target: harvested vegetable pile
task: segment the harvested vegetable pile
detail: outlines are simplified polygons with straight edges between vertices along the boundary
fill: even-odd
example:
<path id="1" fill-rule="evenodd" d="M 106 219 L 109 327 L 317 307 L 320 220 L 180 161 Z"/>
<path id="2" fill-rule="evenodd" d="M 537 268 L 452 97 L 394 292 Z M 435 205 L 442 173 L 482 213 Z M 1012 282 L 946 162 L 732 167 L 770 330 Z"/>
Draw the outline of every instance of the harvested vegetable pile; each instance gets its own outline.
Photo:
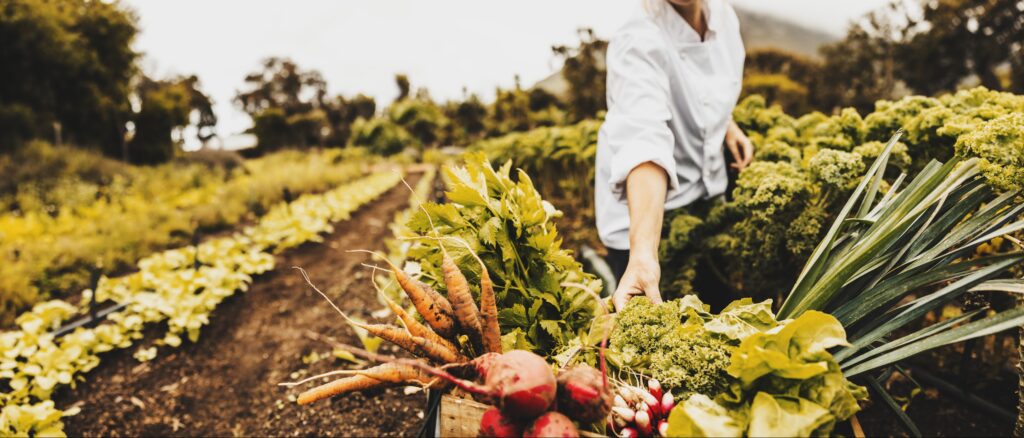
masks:
<path id="1" fill-rule="evenodd" d="M 718 314 L 709 313 L 709 308 L 693 295 L 655 305 L 645 298 L 633 298 L 618 318 L 618 324 L 611 337 L 609 359 L 623 374 L 652 376 L 681 402 L 668 417 L 666 433 L 670 436 L 802 436 L 829 434 L 836 423 L 847 419 L 859 410 L 858 401 L 867 397 L 866 390 L 846 380 L 827 349 L 846 344 L 845 331 L 835 318 L 821 312 L 808 312 L 793 320 L 776 321 L 769 301 L 754 303 L 749 299 L 736 301 Z M 635 415 L 652 405 L 648 402 L 644 408 L 617 414 L 620 420 L 636 421 Z M 659 415 L 658 408 L 652 413 L 640 414 L 644 418 L 636 426 L 648 424 L 650 417 Z M 629 390 L 620 393 L 626 398 L 636 398 Z"/>

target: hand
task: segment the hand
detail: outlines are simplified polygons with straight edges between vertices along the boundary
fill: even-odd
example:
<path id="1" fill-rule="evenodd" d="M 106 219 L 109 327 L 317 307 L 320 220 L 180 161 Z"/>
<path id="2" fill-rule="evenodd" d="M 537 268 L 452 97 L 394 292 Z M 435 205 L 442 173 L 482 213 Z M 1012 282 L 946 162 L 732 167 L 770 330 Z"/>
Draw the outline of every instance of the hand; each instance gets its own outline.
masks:
<path id="1" fill-rule="evenodd" d="M 628 301 L 635 296 L 645 295 L 654 303 L 661 303 L 662 300 L 658 285 L 660 280 L 660 267 L 656 257 L 639 255 L 634 257 L 632 253 L 626 269 L 620 282 L 612 297 L 612 302 L 617 312 L 622 310 Z"/>
<path id="2" fill-rule="evenodd" d="M 725 143 L 734 158 L 734 162 L 730 165 L 737 170 L 742 170 L 749 166 L 753 159 L 754 147 L 750 139 L 744 134 L 742 130 L 734 121 L 730 121 L 727 130 L 725 138 Z"/>

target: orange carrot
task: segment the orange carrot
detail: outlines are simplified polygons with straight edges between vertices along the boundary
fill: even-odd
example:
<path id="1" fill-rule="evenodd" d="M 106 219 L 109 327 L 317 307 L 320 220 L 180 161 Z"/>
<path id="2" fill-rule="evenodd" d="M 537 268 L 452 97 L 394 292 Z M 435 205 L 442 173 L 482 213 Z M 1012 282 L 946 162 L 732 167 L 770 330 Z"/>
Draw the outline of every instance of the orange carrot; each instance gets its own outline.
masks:
<path id="1" fill-rule="evenodd" d="M 417 356 L 427 358 L 442 363 L 450 363 L 453 359 L 458 357 L 457 353 L 433 342 L 428 343 L 431 348 L 427 349 L 423 347 L 427 343 L 419 342 L 409 332 L 398 327 L 386 324 L 366 324 L 352 321 L 352 324 L 362 328 L 374 335 L 384 339 Z"/>
<path id="2" fill-rule="evenodd" d="M 433 341 L 422 337 L 412 336 L 410 340 L 424 352 L 426 356 L 444 364 L 459 363 L 469 362 L 468 358 L 457 351 L 449 349 Z"/>
<path id="3" fill-rule="evenodd" d="M 424 319 L 427 324 L 443 337 L 450 338 L 455 334 L 455 326 L 450 303 L 448 309 L 444 309 L 444 303 L 439 304 L 424 287 L 422 283 L 413 279 L 382 255 L 368 251 L 355 250 L 359 252 L 365 252 L 376 255 L 387 263 L 400 286 L 404 290 L 419 313 Z"/>
<path id="4" fill-rule="evenodd" d="M 480 276 L 481 304 L 480 317 L 482 327 L 483 337 L 482 341 L 485 352 L 499 353 L 503 352 L 502 348 L 500 328 L 498 320 L 496 300 L 492 282 L 487 271 L 486 266 L 482 266 L 482 270 Z"/>
<path id="5" fill-rule="evenodd" d="M 416 282 L 431 298 L 441 311 L 446 313 L 448 315 L 454 315 L 453 307 L 450 301 L 427 284 L 417 280 Z"/>
<path id="6" fill-rule="evenodd" d="M 481 268 L 480 279 L 480 321 L 482 329 L 482 341 L 485 352 L 502 353 L 501 336 L 497 312 L 496 298 L 493 287 L 493 283 L 490 277 L 486 266 L 480 257 L 477 255 L 466 241 L 460 238 L 452 237 L 447 237 L 461 243 L 479 264 Z"/>
<path id="7" fill-rule="evenodd" d="M 401 384 L 418 384 L 428 386 L 437 385 L 439 381 L 417 368 L 408 365 L 396 363 L 387 363 L 365 370 L 355 370 L 351 372 L 355 375 L 338 379 L 303 392 L 298 397 L 297 402 L 301 405 L 306 405 L 332 396 L 350 392 Z"/>
<path id="8" fill-rule="evenodd" d="M 458 351 L 458 346 L 440 336 L 429 327 L 423 324 L 418 321 L 404 309 L 396 303 L 385 297 L 385 302 L 389 307 L 403 323 L 410 334 L 416 337 L 421 337 L 439 344 L 452 351 Z"/>
<path id="9" fill-rule="evenodd" d="M 449 298 L 452 304 L 456 318 L 464 332 L 469 338 L 473 346 L 479 351 L 482 347 L 482 328 L 479 317 L 479 311 L 470 291 L 468 282 L 464 275 L 442 245 L 442 268 Z"/>

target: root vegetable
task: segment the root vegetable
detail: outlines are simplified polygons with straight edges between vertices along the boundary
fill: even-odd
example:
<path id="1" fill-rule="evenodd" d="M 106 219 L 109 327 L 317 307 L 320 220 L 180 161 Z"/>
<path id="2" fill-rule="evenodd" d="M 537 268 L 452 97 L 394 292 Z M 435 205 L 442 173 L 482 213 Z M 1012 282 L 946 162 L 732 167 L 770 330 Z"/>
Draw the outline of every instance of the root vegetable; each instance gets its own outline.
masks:
<path id="1" fill-rule="evenodd" d="M 370 324 L 362 323 L 349 319 L 350 323 L 366 330 L 371 334 L 386 340 L 415 355 L 433 360 L 442 363 L 462 362 L 466 360 L 458 353 L 431 341 L 416 337 L 401 328 L 386 324 Z"/>
<path id="2" fill-rule="evenodd" d="M 557 398 L 559 411 L 582 424 L 589 424 L 597 422 L 607 417 L 613 405 L 613 396 L 610 390 L 603 386 L 602 375 L 600 371 L 588 365 L 583 364 L 574 366 L 560 372 L 558 376 L 558 393 Z"/>
<path id="3" fill-rule="evenodd" d="M 485 411 L 481 419 L 480 430 L 478 436 L 483 437 L 521 437 L 523 433 L 523 427 L 513 419 L 506 416 L 497 407 L 493 407 Z"/>
<path id="4" fill-rule="evenodd" d="M 486 265 L 467 242 L 461 238 L 447 237 L 450 239 L 455 240 L 465 247 L 479 264 L 481 268 L 480 277 L 480 305 L 479 316 L 482 333 L 482 345 L 485 352 L 502 353 L 501 337 L 496 300 L 493 284 Z"/>
<path id="5" fill-rule="evenodd" d="M 409 333 L 417 337 L 421 337 L 434 342 L 454 352 L 459 351 L 458 347 L 453 343 L 442 337 L 432 329 L 418 321 L 395 302 L 385 297 L 385 301 L 389 308 L 395 313 L 405 326 Z"/>
<path id="6" fill-rule="evenodd" d="M 443 337 L 450 338 L 455 334 L 455 322 L 450 305 L 448 309 L 444 309 L 442 304 L 430 294 L 424 284 L 409 277 L 404 271 L 393 264 L 387 257 L 371 251 L 361 250 L 353 250 L 353 252 L 365 252 L 381 258 L 387 264 L 400 286 L 410 299 L 414 306 L 427 324 Z"/>
<path id="7" fill-rule="evenodd" d="M 652 378 L 648 382 L 648 389 L 649 393 L 659 400 L 663 397 L 663 391 L 662 387 L 657 379 Z"/>
<path id="8" fill-rule="evenodd" d="M 574 423 L 567 417 L 561 413 L 552 411 L 543 414 L 533 421 L 523 434 L 523 437 L 562 437 L 566 438 L 579 437 L 579 433 Z"/>
<path id="9" fill-rule="evenodd" d="M 669 427 L 668 421 L 663 419 L 663 420 L 659 421 L 657 430 L 658 430 L 659 435 L 663 437 L 667 437 L 668 435 L 668 425 Z"/>
<path id="10" fill-rule="evenodd" d="M 665 392 L 662 398 L 661 404 L 661 408 L 665 417 L 667 417 L 671 411 L 675 406 L 675 400 L 673 394 L 670 392 Z"/>
<path id="11" fill-rule="evenodd" d="M 638 432 L 644 436 L 650 436 L 653 431 L 651 422 L 651 418 L 648 412 L 643 410 L 639 410 L 636 414 L 634 418 L 634 422 L 637 427 Z"/>
<path id="12" fill-rule="evenodd" d="M 448 298 L 452 304 L 455 316 L 464 334 L 468 336 L 472 344 L 480 352 L 482 348 L 483 336 L 479 310 L 471 294 L 468 281 L 446 250 L 442 247 L 442 269 L 447 291 Z"/>
<path id="13" fill-rule="evenodd" d="M 659 418 L 661 415 L 660 402 L 659 398 L 657 398 L 649 392 L 644 391 L 642 395 L 643 399 L 643 402 L 647 405 L 651 418 Z"/>
<path id="14" fill-rule="evenodd" d="M 501 337 L 495 293 L 493 287 L 493 283 L 490 278 L 486 268 L 481 261 L 482 270 L 480 277 L 481 300 L 480 319 L 483 335 L 482 343 L 485 351 L 495 353 L 501 353 L 503 350 L 501 341 Z"/>
<path id="15" fill-rule="evenodd" d="M 639 438 L 639 433 L 635 428 L 627 427 L 622 429 L 619 433 L 619 438 Z"/>
<path id="16" fill-rule="evenodd" d="M 623 407 L 628 407 L 628 405 L 625 400 L 621 395 L 615 395 L 614 400 L 613 402 L 614 406 Z"/>
<path id="17" fill-rule="evenodd" d="M 427 357 L 441 363 L 460 363 L 469 362 L 468 358 L 455 350 L 452 350 L 432 340 L 417 336 L 413 336 L 409 339 L 424 353 L 423 357 Z"/>
<path id="18" fill-rule="evenodd" d="M 636 413 L 636 411 L 627 407 L 619 407 L 617 406 L 612 408 L 612 411 L 615 417 L 622 418 L 625 422 L 629 423 L 633 423 Z"/>
<path id="19" fill-rule="evenodd" d="M 401 384 L 410 384 L 433 385 L 438 384 L 438 380 L 417 368 L 408 365 L 393 363 L 387 363 L 365 370 L 355 370 L 351 372 L 355 375 L 335 380 L 306 391 L 300 394 L 297 401 L 301 405 L 306 405 L 332 396 L 350 392 Z"/>

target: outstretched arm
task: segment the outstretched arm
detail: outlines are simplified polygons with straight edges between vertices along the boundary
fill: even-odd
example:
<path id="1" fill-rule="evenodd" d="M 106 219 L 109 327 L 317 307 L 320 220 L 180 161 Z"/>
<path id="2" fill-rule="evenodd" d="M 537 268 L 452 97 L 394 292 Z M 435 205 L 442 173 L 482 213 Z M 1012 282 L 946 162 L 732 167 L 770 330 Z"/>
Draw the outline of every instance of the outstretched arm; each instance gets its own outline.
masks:
<path id="1" fill-rule="evenodd" d="M 622 309 L 630 298 L 639 295 L 646 295 L 655 303 L 661 303 L 661 296 L 658 286 L 660 279 L 660 268 L 658 255 L 664 212 L 664 206 L 668 188 L 668 176 L 663 168 L 651 162 L 645 162 L 632 169 L 627 178 L 625 187 L 629 209 L 630 223 L 630 248 L 628 265 L 611 300 L 617 311 Z"/>

